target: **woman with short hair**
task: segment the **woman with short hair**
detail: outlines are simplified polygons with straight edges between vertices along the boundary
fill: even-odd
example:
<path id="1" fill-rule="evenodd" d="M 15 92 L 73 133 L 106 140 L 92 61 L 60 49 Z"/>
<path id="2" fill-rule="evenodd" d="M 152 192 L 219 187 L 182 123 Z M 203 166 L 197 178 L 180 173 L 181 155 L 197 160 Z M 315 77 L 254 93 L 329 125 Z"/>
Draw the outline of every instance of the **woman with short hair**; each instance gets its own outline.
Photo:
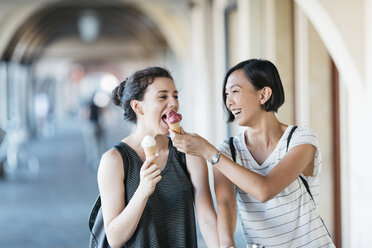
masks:
<path id="1" fill-rule="evenodd" d="M 228 121 L 236 121 L 239 126 L 246 127 L 244 131 L 230 140 L 226 140 L 217 148 L 198 135 L 185 133 L 177 134 L 172 132 L 171 136 L 175 147 L 185 153 L 198 156 L 210 161 L 214 169 L 215 191 L 217 199 L 218 213 L 218 228 L 221 247 L 229 247 L 234 246 L 234 234 L 236 223 L 237 211 L 240 217 L 244 234 L 248 245 L 259 244 L 265 247 L 335 247 L 318 212 L 319 200 L 319 176 L 322 164 L 318 138 L 311 128 L 304 126 L 295 127 L 280 122 L 275 114 L 284 102 L 284 91 L 278 71 L 273 63 L 267 60 L 251 59 L 242 62 L 231 68 L 225 76 L 223 87 L 223 101 L 229 117 Z M 236 159 L 232 158 L 235 151 Z"/>

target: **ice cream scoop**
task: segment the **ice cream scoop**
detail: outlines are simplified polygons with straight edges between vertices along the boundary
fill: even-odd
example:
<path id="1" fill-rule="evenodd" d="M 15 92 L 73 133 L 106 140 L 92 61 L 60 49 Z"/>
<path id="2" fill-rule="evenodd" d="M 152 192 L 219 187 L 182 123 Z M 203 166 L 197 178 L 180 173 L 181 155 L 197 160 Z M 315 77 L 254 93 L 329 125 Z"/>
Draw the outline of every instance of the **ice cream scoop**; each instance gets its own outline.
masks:
<path id="1" fill-rule="evenodd" d="M 154 138 L 155 137 L 149 136 L 151 135 L 146 135 L 143 139 L 141 143 L 142 146 L 144 150 L 146 157 L 146 159 L 155 154 L 156 152 L 156 142 Z"/>
<path id="2" fill-rule="evenodd" d="M 181 128 L 179 123 L 182 119 L 182 115 L 172 110 L 168 112 L 167 112 L 164 118 L 163 117 L 164 122 L 166 122 L 170 128 L 172 130 L 177 133 L 180 133 Z"/>
<path id="3" fill-rule="evenodd" d="M 150 135 L 146 135 L 143 139 L 141 143 L 142 147 L 145 148 L 156 146 L 156 142 L 154 138 Z"/>

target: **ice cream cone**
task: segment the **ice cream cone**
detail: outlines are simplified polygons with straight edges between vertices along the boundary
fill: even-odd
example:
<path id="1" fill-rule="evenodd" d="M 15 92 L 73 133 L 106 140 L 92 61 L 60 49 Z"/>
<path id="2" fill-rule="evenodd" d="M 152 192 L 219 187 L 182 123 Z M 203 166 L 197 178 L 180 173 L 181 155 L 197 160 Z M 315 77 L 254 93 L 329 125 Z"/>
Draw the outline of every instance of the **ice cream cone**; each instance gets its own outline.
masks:
<path id="1" fill-rule="evenodd" d="M 175 122 L 177 123 L 168 124 L 171 130 L 177 133 L 180 133 L 181 131 L 181 127 L 179 123 L 180 122 Z"/>
<path id="2" fill-rule="evenodd" d="M 156 152 L 156 146 L 151 146 L 153 147 L 148 147 L 144 148 L 144 153 L 145 151 L 146 158 L 153 156 Z"/>
<path id="3" fill-rule="evenodd" d="M 147 159 L 152 156 L 156 154 L 156 142 L 154 138 L 152 136 L 148 135 L 146 136 L 145 136 L 141 143 L 141 144 L 143 148 Z M 152 163 L 152 164 L 155 163 L 155 159 Z"/>

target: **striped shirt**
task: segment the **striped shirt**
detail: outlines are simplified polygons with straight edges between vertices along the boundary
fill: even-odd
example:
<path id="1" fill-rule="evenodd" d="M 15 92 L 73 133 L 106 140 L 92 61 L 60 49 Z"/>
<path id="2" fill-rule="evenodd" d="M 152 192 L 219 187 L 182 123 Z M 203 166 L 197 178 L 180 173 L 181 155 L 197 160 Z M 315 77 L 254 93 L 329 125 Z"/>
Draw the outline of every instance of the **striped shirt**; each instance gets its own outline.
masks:
<path id="1" fill-rule="evenodd" d="M 266 202 L 261 202 L 256 199 L 236 186 L 237 211 L 241 221 L 245 237 L 248 244 L 261 244 L 267 247 L 335 247 L 318 213 L 319 199 L 319 176 L 322 163 L 318 139 L 314 131 L 308 127 L 300 126 L 294 132 L 290 142 L 288 150 L 296 146 L 303 144 L 311 144 L 317 148 L 314 161 L 314 174 L 310 177 L 304 177 L 308 183 L 314 199 L 314 202 L 299 177 L 276 196 Z M 273 151 L 261 166 L 257 163 L 247 148 L 244 136 L 244 132 L 234 137 L 234 144 L 236 151 L 236 162 L 242 166 L 261 175 L 267 176 L 270 172 L 286 154 L 288 135 L 293 126 L 289 125 Z M 225 155 L 231 158 L 231 153 L 227 139 L 219 146 L 219 150 Z"/>

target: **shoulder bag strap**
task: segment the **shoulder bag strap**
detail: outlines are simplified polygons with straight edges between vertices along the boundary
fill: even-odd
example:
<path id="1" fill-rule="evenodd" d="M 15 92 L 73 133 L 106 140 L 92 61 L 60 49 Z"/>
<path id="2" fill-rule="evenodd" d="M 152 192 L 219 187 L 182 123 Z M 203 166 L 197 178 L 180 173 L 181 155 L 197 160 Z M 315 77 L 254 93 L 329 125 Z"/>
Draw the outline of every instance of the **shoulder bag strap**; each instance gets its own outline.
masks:
<path id="1" fill-rule="evenodd" d="M 315 202 L 311 192 L 308 184 L 306 179 L 304 178 L 300 175 L 299 177 L 303 183 L 307 191 L 311 197 L 311 198 L 314 203 L 315 206 Z M 290 139 L 291 139 L 293 133 L 297 127 L 298 126 L 293 126 L 293 128 L 291 130 L 289 136 L 288 134 L 287 147 L 287 151 L 288 151 Z M 322 218 L 319 216 L 320 219 L 327 232 L 329 237 L 331 237 L 330 233 L 329 233 L 328 229 L 325 224 Z"/>
<path id="2" fill-rule="evenodd" d="M 98 213 L 101 206 L 101 201 L 100 196 L 98 196 L 93 207 L 90 212 L 89 221 L 89 229 L 91 233 Z"/>
<path id="3" fill-rule="evenodd" d="M 231 151 L 231 155 L 234 162 L 236 162 L 236 156 L 235 147 L 233 141 L 233 139 L 235 138 L 231 137 L 229 139 L 229 146 Z"/>
<path id="4" fill-rule="evenodd" d="M 312 200 L 314 200 L 312 195 L 308 184 L 305 178 L 300 175 L 299 177 L 303 183 L 306 189 L 310 196 L 311 196 Z M 289 144 L 292 136 L 294 132 L 297 128 L 297 126 L 293 126 L 288 136 L 287 142 L 287 146 L 286 150 L 288 153 Z"/>
<path id="5" fill-rule="evenodd" d="M 297 126 L 293 126 L 288 136 L 287 141 L 287 146 L 286 150 L 288 153 L 289 145 L 290 141 L 294 132 L 297 128 Z"/>

